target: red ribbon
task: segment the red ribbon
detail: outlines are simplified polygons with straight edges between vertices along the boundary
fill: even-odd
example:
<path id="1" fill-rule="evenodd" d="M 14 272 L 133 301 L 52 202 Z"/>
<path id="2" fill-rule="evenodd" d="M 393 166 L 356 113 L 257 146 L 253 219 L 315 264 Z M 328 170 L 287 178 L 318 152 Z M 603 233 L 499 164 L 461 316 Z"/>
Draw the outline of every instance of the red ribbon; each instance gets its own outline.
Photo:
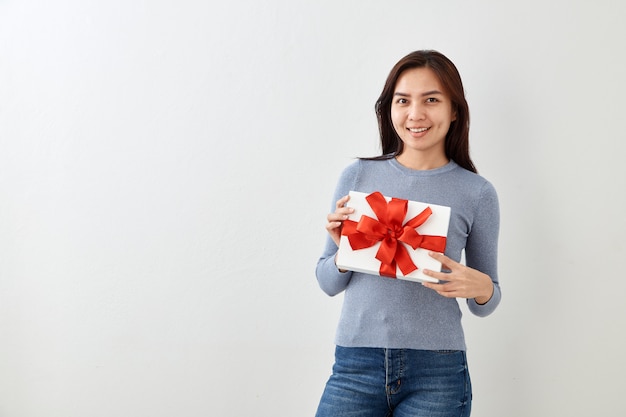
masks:
<path id="1" fill-rule="evenodd" d="M 393 198 L 388 202 L 380 192 L 375 192 L 368 195 L 366 199 L 379 220 L 362 214 L 359 221 L 346 220 L 343 224 L 342 234 L 348 237 L 350 245 L 353 250 L 365 249 L 381 242 L 376 257 L 381 263 L 379 272 L 381 276 L 396 278 L 396 266 L 400 269 L 405 276 L 418 269 L 412 260 L 406 247 L 401 242 L 408 245 L 414 249 L 422 248 L 438 252 L 444 252 L 446 244 L 446 236 L 439 236 L 421 235 L 415 229 L 422 225 L 433 212 L 429 206 L 416 216 L 403 224 L 408 206 L 407 200 Z"/>

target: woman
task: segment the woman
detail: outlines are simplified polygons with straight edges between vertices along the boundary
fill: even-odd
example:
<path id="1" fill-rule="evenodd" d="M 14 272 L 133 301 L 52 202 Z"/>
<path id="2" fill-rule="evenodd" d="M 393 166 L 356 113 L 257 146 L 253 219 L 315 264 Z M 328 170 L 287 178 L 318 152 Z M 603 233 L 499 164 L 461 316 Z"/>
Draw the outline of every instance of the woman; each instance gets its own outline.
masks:
<path id="1" fill-rule="evenodd" d="M 457 298 L 465 298 L 470 311 L 477 316 L 487 316 L 495 310 L 501 297 L 497 273 L 497 244 L 499 225 L 499 209 L 496 191 L 489 182 L 477 174 L 469 154 L 469 112 L 460 75 L 452 62 L 437 51 L 416 51 L 401 59 L 391 70 L 375 107 L 379 125 L 382 153 L 380 157 L 359 159 L 346 168 L 340 178 L 334 197 L 334 210 L 327 218 L 328 242 L 315 270 L 321 289 L 332 296 L 344 291 L 344 302 L 336 336 L 335 364 L 319 404 L 317 416 L 399 417 L 412 416 L 470 416 L 472 395 L 465 353 L 466 349 Z M 353 210 L 346 206 L 350 190 L 370 193 L 377 191 L 386 196 L 451 207 L 451 213 L 445 254 L 430 252 L 431 256 L 443 264 L 442 272 L 425 270 L 425 274 L 440 282 L 419 284 L 411 281 L 386 278 L 338 269 L 335 263 L 343 222 Z M 465 250 L 465 265 L 459 263 Z"/>

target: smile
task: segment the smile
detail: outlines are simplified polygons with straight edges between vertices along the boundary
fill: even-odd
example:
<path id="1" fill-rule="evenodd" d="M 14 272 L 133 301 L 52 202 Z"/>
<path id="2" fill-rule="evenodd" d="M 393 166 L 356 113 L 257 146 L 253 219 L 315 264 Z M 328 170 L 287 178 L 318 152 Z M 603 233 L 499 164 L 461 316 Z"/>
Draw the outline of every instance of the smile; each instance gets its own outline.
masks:
<path id="1" fill-rule="evenodd" d="M 424 132 L 430 129 L 431 128 L 408 128 L 409 131 L 413 133 L 419 133 Z"/>

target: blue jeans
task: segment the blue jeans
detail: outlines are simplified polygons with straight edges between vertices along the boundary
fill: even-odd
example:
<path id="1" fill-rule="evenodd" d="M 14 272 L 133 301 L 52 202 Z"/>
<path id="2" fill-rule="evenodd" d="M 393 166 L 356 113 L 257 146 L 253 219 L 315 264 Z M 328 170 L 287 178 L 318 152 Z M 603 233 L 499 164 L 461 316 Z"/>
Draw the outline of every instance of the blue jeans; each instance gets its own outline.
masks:
<path id="1" fill-rule="evenodd" d="M 469 417 L 471 409 L 471 383 L 464 351 L 436 351 L 401 349 L 363 348 L 349 348 L 337 346 L 335 353 L 335 363 L 332 374 L 327 383 L 315 417 Z"/>

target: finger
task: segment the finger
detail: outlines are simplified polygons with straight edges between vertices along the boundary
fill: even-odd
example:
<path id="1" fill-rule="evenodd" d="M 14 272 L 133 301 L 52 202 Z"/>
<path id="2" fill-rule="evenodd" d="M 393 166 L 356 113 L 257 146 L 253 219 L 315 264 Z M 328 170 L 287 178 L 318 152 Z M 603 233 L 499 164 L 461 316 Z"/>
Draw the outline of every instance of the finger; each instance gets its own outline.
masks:
<path id="1" fill-rule="evenodd" d="M 438 271 L 434 271 L 429 269 L 424 269 L 423 271 L 424 275 L 440 280 L 445 279 L 445 277 L 449 274 Z"/>
<path id="2" fill-rule="evenodd" d="M 331 221 L 326 224 L 326 229 L 329 231 L 339 228 L 342 226 L 342 222 L 336 221 Z"/>
<path id="3" fill-rule="evenodd" d="M 345 206 L 340 206 L 342 207 L 337 207 L 335 211 L 333 212 L 335 213 L 343 215 L 348 215 L 354 213 L 354 208 Z"/>
<path id="4" fill-rule="evenodd" d="M 351 196 L 347 195 L 338 200 L 336 203 L 336 208 L 338 209 L 342 207 L 349 201 L 350 197 Z"/>
<path id="5" fill-rule="evenodd" d="M 342 221 L 348 219 L 350 213 L 342 211 L 338 212 L 331 213 L 327 215 L 327 219 L 329 222 Z"/>
<path id="6" fill-rule="evenodd" d="M 447 298 L 454 298 L 458 296 L 458 292 L 454 285 L 448 282 L 444 283 L 434 284 L 436 283 L 423 282 L 422 285 L 437 292 L 440 295 Z"/>
<path id="7" fill-rule="evenodd" d="M 462 281 L 462 277 L 458 274 L 449 272 L 445 272 L 435 271 L 428 269 L 423 269 L 424 276 L 425 275 L 436 279 L 442 284 L 456 282 Z"/>
<path id="8" fill-rule="evenodd" d="M 442 253 L 433 251 L 430 251 L 428 252 L 429 256 L 438 261 L 443 263 L 445 261 L 449 259 L 449 258 Z"/>
<path id="9" fill-rule="evenodd" d="M 425 287 L 436 291 L 441 290 L 441 284 L 437 283 L 430 282 L 426 281 L 423 281 L 422 284 Z"/>
<path id="10" fill-rule="evenodd" d="M 337 209 L 335 212 L 327 214 L 327 219 L 330 221 L 342 221 L 348 219 L 351 214 L 353 214 L 354 210 L 354 209 L 346 207 L 345 207 Z"/>
<path id="11" fill-rule="evenodd" d="M 453 260 L 442 253 L 431 251 L 430 250 L 429 254 L 432 258 L 440 262 L 441 262 L 442 266 L 446 267 L 447 269 L 452 270 L 456 267 L 461 265 L 459 263 Z"/>
<path id="12" fill-rule="evenodd" d="M 440 295 L 446 297 L 448 297 L 448 293 L 446 290 L 445 284 L 438 284 L 427 282 L 423 282 L 422 284 L 423 286 L 432 290 L 436 292 Z"/>

